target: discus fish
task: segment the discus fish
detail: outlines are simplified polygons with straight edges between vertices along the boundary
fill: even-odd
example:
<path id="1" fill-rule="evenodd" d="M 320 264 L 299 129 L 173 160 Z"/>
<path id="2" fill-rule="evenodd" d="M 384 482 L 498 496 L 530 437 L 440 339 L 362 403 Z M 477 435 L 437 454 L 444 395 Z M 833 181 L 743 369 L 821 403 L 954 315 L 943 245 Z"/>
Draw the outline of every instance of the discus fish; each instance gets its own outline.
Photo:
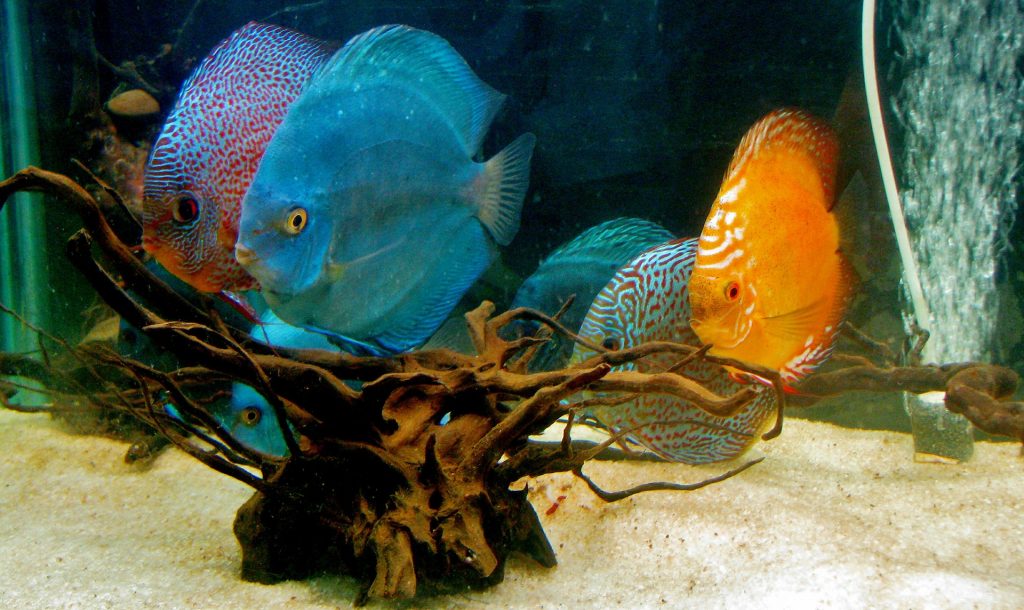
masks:
<path id="1" fill-rule="evenodd" d="M 232 437 L 244 445 L 268 455 L 282 457 L 288 456 L 289 452 L 281 429 L 272 406 L 257 390 L 247 384 L 236 383 L 232 385 L 231 399 L 213 404 L 209 412 L 225 427 Z"/>
<path id="2" fill-rule="evenodd" d="M 656 223 L 636 218 L 625 217 L 607 221 L 588 229 L 547 256 L 532 275 L 523 282 L 512 302 L 512 307 L 527 307 L 539 310 L 550 315 L 556 313 L 570 296 L 575 295 L 574 301 L 560 319 L 561 323 L 574 333 L 578 330 L 594 298 L 607 284 L 619 269 L 646 249 L 672 240 L 676 237 Z M 572 352 L 574 342 L 557 334 L 539 350 L 530 363 L 530 370 L 552 370 L 564 366 Z M 513 330 L 521 336 L 535 334 L 539 324 L 531 321 L 521 321 Z"/>
<path id="3" fill-rule="evenodd" d="M 495 258 L 497 245 L 507 245 L 518 231 L 520 211 L 526 190 L 534 137 L 525 133 L 486 163 L 475 163 L 484 135 L 505 98 L 480 80 L 444 38 L 404 26 L 382 26 L 355 37 L 338 51 L 294 104 L 272 140 L 243 203 L 236 258 L 262 285 L 268 304 L 287 323 L 329 334 L 351 352 L 375 354 L 397 353 L 420 345 L 439 327 L 460 298 Z"/>
<path id="4" fill-rule="evenodd" d="M 591 408 L 586 413 L 616 433 L 632 430 L 628 436 L 666 459 L 695 464 L 731 459 L 743 453 L 757 438 L 771 418 L 776 406 L 775 395 L 770 387 L 736 382 L 725 368 L 698 359 L 676 371 L 721 396 L 727 396 L 749 386 L 758 394 L 733 416 L 726 418 L 711 416 L 684 399 L 664 394 L 642 394 L 625 403 Z M 645 251 L 621 269 L 596 297 L 584 320 L 579 335 L 593 343 L 615 351 L 651 341 L 667 341 L 696 345 L 697 339 L 690 326 L 689 286 L 697 245 L 696 238 L 672 241 Z M 664 372 L 680 360 L 681 355 L 659 353 L 619 366 L 612 370 L 634 370 L 646 373 Z M 594 355 L 596 351 L 577 344 L 570 363 L 577 364 Z"/>
<path id="5" fill-rule="evenodd" d="M 183 86 L 155 144 L 145 171 L 143 214 L 143 246 L 168 270 L 200 291 L 244 290 L 256 287 L 256 281 L 235 262 L 234 251 L 241 202 L 274 131 L 310 76 L 328 60 L 335 46 L 275 25 L 249 23 L 226 38 L 204 59 Z"/>
<path id="6" fill-rule="evenodd" d="M 806 376 L 830 355 L 852 291 L 854 275 L 840 249 L 840 230 L 833 210 L 839 144 L 833 130 L 823 122 L 799 110 L 783 109 L 770 112 L 748 131 L 737 148 L 701 234 L 690 290 L 693 329 L 704 344 L 713 344 L 710 354 L 776 369 L 787 384 Z"/>
<path id="7" fill-rule="evenodd" d="M 236 440 L 250 448 L 272 456 L 285 457 L 289 452 L 272 406 L 256 389 L 246 384 L 237 382 L 232 384 L 230 397 L 216 401 L 208 407 L 209 412 Z M 338 350 L 323 335 L 307 331 L 285 324 L 270 310 L 266 310 L 260 317 L 259 323 L 251 329 L 250 336 L 255 340 L 277 348 Z M 178 419 L 184 419 L 173 405 L 165 405 L 164 409 L 170 415 Z"/>
<path id="8" fill-rule="evenodd" d="M 207 407 L 208 413 L 214 417 L 234 439 L 249 448 L 271 456 L 284 457 L 290 455 L 272 407 L 260 393 L 249 385 L 234 382 L 231 387 L 231 397 L 216 400 Z M 191 418 L 183 415 L 172 402 L 163 403 L 163 410 L 168 416 L 191 425 L 198 425 Z"/>
<path id="9" fill-rule="evenodd" d="M 215 406 L 211 412 L 230 432 L 235 439 L 248 446 L 272 456 L 287 456 L 288 452 L 282 432 L 272 406 L 257 390 L 247 384 L 233 383 L 230 400 Z M 273 347 L 293 349 L 318 349 L 337 351 L 324 335 L 304 330 L 284 323 L 271 310 L 266 310 L 260 317 L 259 325 L 254 326 L 250 334 L 253 339 Z"/>

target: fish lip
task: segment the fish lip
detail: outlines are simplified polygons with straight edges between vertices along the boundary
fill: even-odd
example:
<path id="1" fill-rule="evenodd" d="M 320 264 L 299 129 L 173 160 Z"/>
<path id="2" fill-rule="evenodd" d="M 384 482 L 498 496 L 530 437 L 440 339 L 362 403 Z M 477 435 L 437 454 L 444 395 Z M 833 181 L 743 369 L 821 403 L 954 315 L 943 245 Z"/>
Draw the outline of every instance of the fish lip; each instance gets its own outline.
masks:
<path id="1" fill-rule="evenodd" d="M 749 334 L 749 330 L 731 341 L 726 338 L 727 334 L 719 328 L 713 329 L 710 333 L 706 332 L 704 333 L 711 336 L 702 336 L 698 328 L 705 324 L 705 321 L 698 318 L 690 318 L 689 323 L 691 327 L 700 340 L 705 344 L 711 344 L 716 350 L 727 349 L 732 349 L 738 346 L 746 339 Z"/>
<path id="2" fill-rule="evenodd" d="M 247 268 L 259 262 L 260 258 L 253 249 L 243 244 L 240 239 L 235 244 L 232 250 L 232 253 L 235 259 L 243 268 Z"/>

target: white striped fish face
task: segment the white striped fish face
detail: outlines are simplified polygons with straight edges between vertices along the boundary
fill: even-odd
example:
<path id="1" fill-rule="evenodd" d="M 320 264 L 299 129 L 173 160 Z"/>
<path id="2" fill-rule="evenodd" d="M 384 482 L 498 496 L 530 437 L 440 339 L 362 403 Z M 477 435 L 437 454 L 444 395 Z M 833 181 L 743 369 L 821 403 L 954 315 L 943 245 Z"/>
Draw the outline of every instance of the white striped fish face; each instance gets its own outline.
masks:
<path id="1" fill-rule="evenodd" d="M 742 343 L 750 335 L 756 304 L 756 287 L 747 278 L 753 259 L 743 243 L 748 230 L 743 217 L 731 209 L 746 185 L 746 180 L 740 179 L 722 191 L 715 203 L 698 241 L 693 275 L 690 281 L 690 303 L 692 310 L 691 326 L 702 342 L 723 349 L 730 349 Z"/>

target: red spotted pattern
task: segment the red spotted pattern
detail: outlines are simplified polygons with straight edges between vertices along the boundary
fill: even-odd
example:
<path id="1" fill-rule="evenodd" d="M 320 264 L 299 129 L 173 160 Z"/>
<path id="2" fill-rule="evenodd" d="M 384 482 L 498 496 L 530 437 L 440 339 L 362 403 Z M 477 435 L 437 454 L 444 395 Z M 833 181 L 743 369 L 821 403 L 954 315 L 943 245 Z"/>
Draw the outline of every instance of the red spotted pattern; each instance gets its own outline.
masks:
<path id="1" fill-rule="evenodd" d="M 241 203 L 271 137 L 310 77 L 325 63 L 336 46 L 279 26 L 251 23 L 233 33 L 210 53 L 185 83 L 153 149 L 145 174 L 144 199 L 144 246 L 161 264 L 196 288 L 204 291 L 241 290 L 255 287 L 257 282 L 236 263 L 234 252 Z M 186 226 L 174 220 L 174 206 L 184 197 L 193 198 L 199 205 L 199 218 Z"/>

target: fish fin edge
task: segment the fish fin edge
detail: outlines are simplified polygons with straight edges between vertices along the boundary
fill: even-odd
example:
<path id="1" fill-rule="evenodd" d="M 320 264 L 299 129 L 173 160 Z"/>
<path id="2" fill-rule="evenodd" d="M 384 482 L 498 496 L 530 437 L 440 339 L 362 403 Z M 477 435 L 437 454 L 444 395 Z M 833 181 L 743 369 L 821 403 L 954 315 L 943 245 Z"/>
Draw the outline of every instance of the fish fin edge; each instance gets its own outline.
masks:
<path id="1" fill-rule="evenodd" d="M 637 217 L 618 217 L 593 226 L 583 231 L 574 238 L 564 243 L 547 255 L 538 267 L 539 268 L 549 261 L 578 254 L 584 254 L 616 259 L 617 267 L 620 267 L 651 247 L 671 241 L 677 237 L 658 223 Z"/>
<path id="2" fill-rule="evenodd" d="M 477 215 L 481 222 L 499 245 L 505 246 L 509 244 L 518 232 L 522 207 L 529 184 L 530 163 L 536 139 L 533 134 L 527 133 L 522 135 L 485 163 L 483 171 L 484 191 L 478 203 L 479 207 Z"/>
<path id="3" fill-rule="evenodd" d="M 334 73 L 343 74 L 343 84 L 379 82 L 383 78 L 395 79 L 409 87 L 435 107 L 452 125 L 467 156 L 472 157 L 476 155 L 491 123 L 504 103 L 506 96 L 492 88 L 478 77 L 460 54 L 443 38 L 433 33 L 403 25 L 393 24 L 377 27 L 355 36 L 331 59 L 318 76 L 318 80 L 330 82 L 323 78 Z"/>

